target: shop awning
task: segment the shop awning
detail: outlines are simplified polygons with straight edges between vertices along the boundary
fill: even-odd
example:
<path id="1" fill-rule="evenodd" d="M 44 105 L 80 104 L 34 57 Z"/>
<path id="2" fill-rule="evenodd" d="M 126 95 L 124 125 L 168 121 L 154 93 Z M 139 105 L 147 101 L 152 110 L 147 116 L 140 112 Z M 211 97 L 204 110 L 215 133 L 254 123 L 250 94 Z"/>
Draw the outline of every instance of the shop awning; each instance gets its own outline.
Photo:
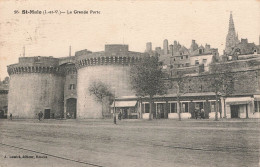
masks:
<path id="1" fill-rule="evenodd" d="M 115 103 L 115 107 L 135 107 L 137 102 L 138 101 L 116 101 Z M 113 104 L 112 103 L 111 107 L 114 107 L 114 101 Z"/>
<path id="2" fill-rule="evenodd" d="M 235 105 L 243 104 L 247 104 L 251 102 L 252 102 L 253 99 L 250 97 L 235 97 L 233 98 L 227 98 L 225 102 L 228 104 Z"/>
<path id="3" fill-rule="evenodd" d="M 254 101 L 260 101 L 260 95 L 254 95 Z"/>

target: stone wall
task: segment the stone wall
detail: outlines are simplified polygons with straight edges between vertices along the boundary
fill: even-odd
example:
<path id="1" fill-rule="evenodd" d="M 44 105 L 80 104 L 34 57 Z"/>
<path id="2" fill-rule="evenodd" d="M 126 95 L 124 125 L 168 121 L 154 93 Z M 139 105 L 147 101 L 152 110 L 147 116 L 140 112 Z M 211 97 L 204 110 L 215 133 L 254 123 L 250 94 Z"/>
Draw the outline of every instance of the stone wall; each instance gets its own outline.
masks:
<path id="1" fill-rule="evenodd" d="M 44 57 L 38 56 L 36 57 L 20 57 L 19 60 L 19 65 L 24 66 L 33 66 L 37 64 L 41 65 L 56 66 L 58 65 L 59 61 L 59 59 L 58 58 L 54 58 L 50 56 L 51 57 Z"/>
<path id="2" fill-rule="evenodd" d="M 224 69 L 232 71 L 237 71 L 253 69 L 260 69 L 260 57 L 256 57 L 258 58 L 254 58 L 242 60 L 229 61 L 224 63 L 220 63 L 212 64 L 210 66 L 210 70 L 216 66 L 219 66 L 216 68 L 220 69 Z"/>
<path id="3" fill-rule="evenodd" d="M 128 45 L 119 45 L 116 44 L 112 45 L 105 45 L 105 52 L 108 53 L 124 53 L 128 52 Z"/>
<path id="4" fill-rule="evenodd" d="M 8 91 L 1 91 L 0 89 L 0 110 L 4 110 L 4 107 L 8 106 Z"/>
<path id="5" fill-rule="evenodd" d="M 227 88 L 223 87 L 223 92 L 228 93 L 230 94 L 228 95 L 237 95 L 250 94 L 254 94 L 258 88 L 259 90 L 260 88 L 260 83 L 259 85 L 260 79 L 260 72 L 256 70 L 248 70 L 246 71 L 241 71 L 231 72 L 230 78 L 228 78 L 228 86 Z M 183 78 L 181 86 L 182 92 L 187 93 L 191 93 L 210 92 L 215 92 L 215 88 L 211 85 L 214 81 L 214 75 L 210 74 L 206 74 L 208 75 L 201 75 L 186 77 Z M 172 79 L 173 83 L 171 88 L 168 92 L 176 92 L 176 83 L 175 79 Z"/>
<path id="6" fill-rule="evenodd" d="M 116 97 L 125 96 L 130 96 L 135 94 L 135 93 L 131 91 L 130 86 L 130 77 L 129 79 L 130 66 L 116 65 L 101 65 L 99 66 L 86 66 L 88 67 L 78 69 L 78 76 L 77 97 L 78 95 L 77 104 L 77 118 L 102 118 L 102 104 L 96 101 L 94 96 L 89 93 L 88 89 L 92 81 L 101 81 L 110 86 L 112 91 L 115 91 Z M 106 103 L 105 111 L 103 112 L 109 112 L 109 105 L 110 104 Z"/>
<path id="7" fill-rule="evenodd" d="M 45 109 L 50 109 L 51 114 L 51 118 L 53 117 L 58 118 L 62 116 L 63 111 L 63 107 L 64 77 L 60 76 L 50 73 L 25 73 L 21 74 L 14 74 L 10 76 L 10 81 L 8 99 L 8 113 L 12 113 L 14 118 L 37 118 L 37 114 Z"/>

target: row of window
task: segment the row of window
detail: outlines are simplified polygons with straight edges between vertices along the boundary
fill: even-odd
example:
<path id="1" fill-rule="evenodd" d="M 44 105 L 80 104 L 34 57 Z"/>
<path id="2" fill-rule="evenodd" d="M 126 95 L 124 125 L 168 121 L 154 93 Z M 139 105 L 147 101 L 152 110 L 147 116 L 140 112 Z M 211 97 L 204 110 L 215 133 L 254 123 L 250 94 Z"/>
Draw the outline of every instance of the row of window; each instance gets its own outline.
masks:
<path id="1" fill-rule="evenodd" d="M 183 64 L 178 64 L 177 66 L 178 68 L 183 67 L 189 67 L 190 65 L 190 63 L 187 63 Z"/>
<path id="2" fill-rule="evenodd" d="M 184 64 L 180 64 L 176 65 L 179 67 L 177 68 L 181 67 L 185 67 L 186 65 L 186 67 L 190 66 L 190 63 L 186 63 Z M 203 59 L 202 62 L 202 64 L 206 64 L 207 60 L 208 59 Z M 199 60 L 195 60 L 195 65 L 199 65 L 199 63 L 200 65 Z M 175 62 L 175 59 L 174 60 Z"/>
<path id="3" fill-rule="evenodd" d="M 186 59 L 188 59 L 188 55 L 184 56 L 180 56 L 180 58 L 178 59 L 182 60 L 183 60 L 185 56 Z M 175 58 L 172 60 L 174 61 L 178 60 Z"/>
<path id="4" fill-rule="evenodd" d="M 189 107 L 189 102 L 183 102 L 181 103 L 182 107 L 182 111 L 183 113 L 194 112 L 192 111 L 188 111 L 190 110 Z M 169 112 L 172 113 L 177 113 L 177 103 L 169 103 L 170 105 Z M 157 112 L 160 113 L 164 112 L 165 108 L 165 103 L 157 103 Z M 195 109 L 196 109 L 200 110 L 204 108 L 204 103 L 202 102 L 195 102 L 194 110 Z M 149 113 L 150 105 L 151 104 L 147 103 L 142 105 L 144 105 L 144 111 L 145 113 Z M 215 109 L 215 102 L 209 102 L 211 103 L 211 107 L 209 112 L 213 112 Z"/>
<path id="5" fill-rule="evenodd" d="M 202 64 L 206 64 L 207 60 L 208 59 L 203 59 L 202 62 Z M 195 60 L 195 65 L 199 65 L 199 60 Z"/>

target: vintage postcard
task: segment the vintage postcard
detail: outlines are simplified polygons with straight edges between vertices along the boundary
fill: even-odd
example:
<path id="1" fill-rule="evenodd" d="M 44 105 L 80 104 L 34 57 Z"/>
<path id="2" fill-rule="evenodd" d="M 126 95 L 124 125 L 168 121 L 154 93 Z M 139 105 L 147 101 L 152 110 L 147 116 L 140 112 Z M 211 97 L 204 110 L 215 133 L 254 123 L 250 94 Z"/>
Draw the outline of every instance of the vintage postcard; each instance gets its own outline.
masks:
<path id="1" fill-rule="evenodd" d="M 74 166 L 123 167 L 173 167 L 243 166 L 258 167 L 260 154 L 259 131 L 260 110 L 260 1 L 254 0 L 191 1 L 135 0 L 104 1 L 100 0 L 54 0 L 0 0 L 0 167 L 51 166 L 55 167 Z"/>

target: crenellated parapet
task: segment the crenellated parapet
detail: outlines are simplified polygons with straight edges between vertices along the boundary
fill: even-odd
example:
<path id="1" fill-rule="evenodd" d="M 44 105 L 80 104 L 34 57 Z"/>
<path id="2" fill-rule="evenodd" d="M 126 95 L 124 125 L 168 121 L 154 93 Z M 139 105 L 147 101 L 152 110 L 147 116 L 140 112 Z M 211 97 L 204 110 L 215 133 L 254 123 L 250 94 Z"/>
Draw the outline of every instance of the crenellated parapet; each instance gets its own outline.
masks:
<path id="1" fill-rule="evenodd" d="M 81 59 L 77 60 L 76 63 L 76 67 L 77 69 L 82 68 L 89 66 L 107 65 L 124 65 L 122 66 L 128 65 L 132 65 L 141 60 L 141 57 L 139 56 L 135 56 L 129 57 L 131 56 L 104 56 L 100 57 L 88 57 Z"/>
<path id="2" fill-rule="evenodd" d="M 8 66 L 7 69 L 9 75 L 19 74 L 30 73 L 47 73 L 52 74 L 63 75 L 64 73 L 64 67 L 60 66 L 59 65 L 59 59 L 51 57 L 44 57 L 39 56 L 35 57 L 20 57 L 19 59 L 19 63 L 11 65 Z"/>
<path id="3" fill-rule="evenodd" d="M 77 74 L 77 70 L 75 66 L 75 64 L 68 64 L 63 68 L 65 68 L 64 72 L 65 70 L 65 75 L 72 75 Z"/>
<path id="4" fill-rule="evenodd" d="M 75 54 L 75 64 L 77 69 L 83 68 L 89 66 L 111 65 L 130 66 L 141 60 L 144 55 L 144 53 L 129 51 L 128 49 L 128 45 L 112 44 L 108 44 L 110 45 L 105 45 L 105 49 L 104 51 L 96 52 L 92 52 L 88 50 L 77 51 Z"/>
<path id="5" fill-rule="evenodd" d="M 49 73 L 61 75 L 63 74 L 63 69 L 58 67 L 46 66 L 21 66 L 18 64 L 14 64 L 16 65 L 11 65 L 6 68 L 8 68 L 7 70 L 9 75 L 19 74 L 30 73 Z"/>

